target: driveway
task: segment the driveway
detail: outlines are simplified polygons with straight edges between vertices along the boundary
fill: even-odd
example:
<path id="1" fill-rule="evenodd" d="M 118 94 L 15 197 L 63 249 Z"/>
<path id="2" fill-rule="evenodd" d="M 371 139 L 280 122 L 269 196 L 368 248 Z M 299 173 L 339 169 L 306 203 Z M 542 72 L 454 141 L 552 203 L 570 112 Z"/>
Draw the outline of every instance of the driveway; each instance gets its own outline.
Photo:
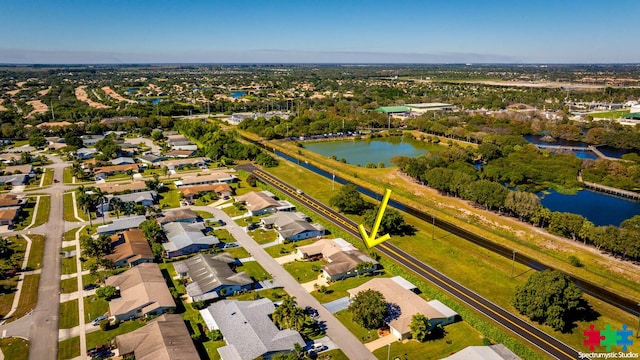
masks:
<path id="1" fill-rule="evenodd" d="M 248 235 L 225 213 L 222 210 L 213 208 L 213 212 L 216 217 L 228 223 L 227 228 L 230 233 L 260 264 L 264 269 L 272 275 L 273 279 L 283 286 L 289 295 L 295 297 L 299 307 L 304 308 L 308 306 L 318 310 L 318 315 L 317 320 L 325 326 L 327 335 L 333 340 L 349 359 L 376 359 L 370 351 L 341 323 L 311 295 L 285 270 Z"/>

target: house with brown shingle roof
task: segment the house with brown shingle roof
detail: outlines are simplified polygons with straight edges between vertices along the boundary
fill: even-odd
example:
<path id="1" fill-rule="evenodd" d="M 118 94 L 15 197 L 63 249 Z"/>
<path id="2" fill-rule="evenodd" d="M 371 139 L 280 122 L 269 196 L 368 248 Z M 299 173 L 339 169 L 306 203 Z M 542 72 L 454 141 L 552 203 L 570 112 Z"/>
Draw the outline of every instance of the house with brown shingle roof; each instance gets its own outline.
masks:
<path id="1" fill-rule="evenodd" d="M 193 158 L 180 159 L 166 160 L 158 162 L 157 161 L 157 165 L 161 167 L 166 166 L 170 170 L 174 170 L 179 169 L 186 166 L 192 166 L 202 168 L 207 168 L 206 163 L 210 161 L 210 158 L 200 157 Z"/>
<path id="2" fill-rule="evenodd" d="M 121 320 L 126 320 L 145 316 L 158 315 L 176 307 L 175 302 L 168 288 L 164 278 L 157 264 L 151 263 L 142 263 L 120 274 L 112 276 L 106 279 L 106 285 L 119 288 L 120 294 L 120 298 L 116 298 L 109 301 L 110 314 Z"/>
<path id="3" fill-rule="evenodd" d="M 120 355 L 126 357 L 132 355 L 137 360 L 187 360 L 198 359 L 199 355 L 194 345 L 190 334 L 185 324 L 180 315 L 176 314 L 164 314 L 153 320 L 143 327 L 124 335 L 120 335 L 115 338 L 119 351 Z"/>
<path id="4" fill-rule="evenodd" d="M 184 199 L 190 202 L 204 194 L 210 192 L 215 192 L 219 198 L 227 198 L 232 195 L 232 190 L 230 186 L 224 182 L 220 184 L 213 184 L 199 185 L 179 188 L 178 190 L 182 193 Z"/>
<path id="5" fill-rule="evenodd" d="M 0 209 L 0 225 L 8 225 L 10 226 L 14 224 L 16 219 L 17 219 L 19 212 L 19 208 L 7 208 L 3 209 Z"/>
<path id="6" fill-rule="evenodd" d="M 135 181 L 131 183 L 104 183 L 95 185 L 104 193 L 111 194 L 129 192 L 139 192 L 147 190 L 147 184 L 143 181 Z"/>
<path id="7" fill-rule="evenodd" d="M 24 164 L 26 165 L 22 165 L 8 166 L 1 170 L 7 175 L 14 174 L 24 174 L 29 176 L 30 177 L 34 177 L 35 175 L 33 167 L 31 164 Z"/>
<path id="8" fill-rule="evenodd" d="M 362 291 L 369 290 L 379 291 L 384 297 L 387 303 L 396 305 L 401 309 L 396 316 L 387 322 L 393 335 L 400 339 L 405 339 L 411 337 L 410 326 L 413 315 L 421 314 L 427 317 L 433 325 L 439 324 L 443 326 L 450 324 L 458 320 L 459 315 L 454 311 L 439 301 L 437 300 L 426 301 L 407 287 L 407 285 L 413 285 L 401 277 L 398 276 L 393 278 L 375 278 L 355 288 L 348 290 L 349 296 L 352 298 Z"/>
<path id="9" fill-rule="evenodd" d="M 205 175 L 195 176 L 189 176 L 185 177 L 181 180 L 175 181 L 174 183 L 178 188 L 190 186 L 199 185 L 221 183 L 233 183 L 237 181 L 237 176 L 233 174 L 228 171 L 215 171 Z"/>
<path id="10" fill-rule="evenodd" d="M 130 170 L 136 173 L 139 171 L 139 164 L 124 164 L 122 165 L 115 165 L 109 166 L 97 167 L 92 170 L 96 180 L 103 179 L 110 175 L 121 174 L 125 173 Z"/>
<path id="11" fill-rule="evenodd" d="M 20 208 L 23 203 L 24 203 L 23 199 L 18 198 L 16 195 L 10 194 L 4 194 L 0 195 L 0 208 Z"/>
<path id="12" fill-rule="evenodd" d="M 111 241 L 112 253 L 104 257 L 107 259 L 113 261 L 116 267 L 130 266 L 131 267 L 143 263 L 152 263 L 154 260 L 154 256 L 150 246 L 143 234 L 142 230 L 138 229 L 130 229 L 112 236 Z"/>

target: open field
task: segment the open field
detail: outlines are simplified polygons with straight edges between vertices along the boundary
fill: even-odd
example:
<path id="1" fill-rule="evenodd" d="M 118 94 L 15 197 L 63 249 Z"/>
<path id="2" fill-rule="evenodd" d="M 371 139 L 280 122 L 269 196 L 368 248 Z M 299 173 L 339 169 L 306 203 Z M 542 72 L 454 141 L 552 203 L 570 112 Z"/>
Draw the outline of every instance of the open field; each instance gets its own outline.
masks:
<path id="1" fill-rule="evenodd" d="M 96 102 L 89 98 L 87 93 L 85 89 L 87 88 L 86 84 L 85 86 L 80 86 L 75 89 L 75 93 L 76 97 L 79 101 L 85 102 L 91 107 L 99 109 L 106 109 L 111 107 L 104 104 Z"/>
<path id="2" fill-rule="evenodd" d="M 596 112 L 595 112 L 587 114 L 595 119 L 599 118 L 610 119 L 618 119 L 625 115 L 629 114 L 631 110 L 615 110 L 617 111 Z"/>
<path id="3" fill-rule="evenodd" d="M 135 103 L 135 101 L 127 99 L 123 97 L 108 86 L 104 86 L 106 87 L 102 87 L 102 90 L 109 96 L 114 99 L 118 101 L 124 102 Z"/>
<path id="4" fill-rule="evenodd" d="M 33 107 L 33 110 L 26 116 L 28 117 L 32 116 L 34 114 L 40 113 L 44 113 L 48 111 L 49 107 L 40 100 L 31 100 L 26 102 Z"/>

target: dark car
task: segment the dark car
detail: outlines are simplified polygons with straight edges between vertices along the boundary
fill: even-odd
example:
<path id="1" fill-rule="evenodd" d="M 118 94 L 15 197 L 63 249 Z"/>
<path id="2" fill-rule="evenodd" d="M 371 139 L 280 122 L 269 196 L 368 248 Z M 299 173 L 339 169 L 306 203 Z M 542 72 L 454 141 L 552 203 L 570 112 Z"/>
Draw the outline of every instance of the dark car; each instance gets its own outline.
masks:
<path id="1" fill-rule="evenodd" d="M 90 290 L 94 289 L 98 287 L 96 284 L 86 284 L 88 285 L 84 285 L 83 290 L 87 291 Z"/>

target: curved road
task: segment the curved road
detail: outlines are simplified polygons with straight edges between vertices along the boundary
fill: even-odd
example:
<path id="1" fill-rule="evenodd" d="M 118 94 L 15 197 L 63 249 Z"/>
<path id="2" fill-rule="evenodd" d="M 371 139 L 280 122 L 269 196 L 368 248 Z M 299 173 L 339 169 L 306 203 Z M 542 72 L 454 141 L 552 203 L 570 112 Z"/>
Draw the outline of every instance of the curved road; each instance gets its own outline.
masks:
<path id="1" fill-rule="evenodd" d="M 377 247 L 377 250 L 406 267 L 438 287 L 445 292 L 513 332 L 554 358 L 559 359 L 576 359 L 579 355 L 577 351 L 521 319 L 453 280 L 397 247 L 387 242 Z M 327 206 L 305 194 L 299 194 L 295 188 L 251 165 L 243 165 L 235 167 L 251 173 L 266 183 L 276 188 L 289 196 L 306 205 L 315 212 L 359 239 L 360 235 L 355 223 L 349 219 L 339 214 Z"/>

